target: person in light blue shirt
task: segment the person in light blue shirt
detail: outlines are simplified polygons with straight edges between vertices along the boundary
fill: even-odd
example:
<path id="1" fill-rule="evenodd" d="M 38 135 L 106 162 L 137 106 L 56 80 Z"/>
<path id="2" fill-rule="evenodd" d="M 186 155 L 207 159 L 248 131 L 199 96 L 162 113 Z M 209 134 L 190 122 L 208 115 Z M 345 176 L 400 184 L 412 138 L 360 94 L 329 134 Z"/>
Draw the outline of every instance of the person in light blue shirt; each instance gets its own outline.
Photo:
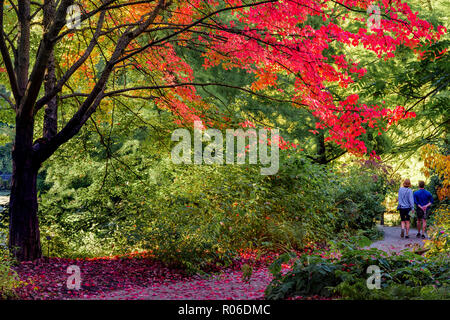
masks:
<path id="1" fill-rule="evenodd" d="M 425 239 L 426 224 L 426 220 L 429 214 L 429 210 L 428 210 L 433 202 L 433 198 L 431 193 L 424 189 L 425 185 L 424 181 L 419 181 L 419 190 L 414 192 L 414 201 L 417 206 L 417 231 L 418 229 L 417 237 L 422 237 L 422 239 Z M 422 235 L 420 232 L 422 229 Z"/>
<path id="2" fill-rule="evenodd" d="M 410 220 L 409 212 L 414 210 L 414 200 L 413 193 L 411 189 L 411 184 L 410 179 L 404 179 L 403 186 L 399 189 L 398 196 L 398 205 L 397 209 L 399 210 L 401 219 L 401 238 L 406 237 L 404 238 L 409 238 Z M 404 234 L 406 230 L 406 235 Z"/>

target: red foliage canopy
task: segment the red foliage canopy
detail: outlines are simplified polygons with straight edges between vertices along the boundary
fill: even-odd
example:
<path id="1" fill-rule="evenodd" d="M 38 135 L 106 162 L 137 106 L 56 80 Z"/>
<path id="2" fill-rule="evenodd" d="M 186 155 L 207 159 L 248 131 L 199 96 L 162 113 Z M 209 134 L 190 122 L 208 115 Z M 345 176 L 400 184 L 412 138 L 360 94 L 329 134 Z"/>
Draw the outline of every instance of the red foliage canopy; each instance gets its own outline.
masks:
<path id="1" fill-rule="evenodd" d="M 184 39 L 188 39 L 205 48 L 204 68 L 220 65 L 227 69 L 240 68 L 254 74 L 256 79 L 251 88 L 254 92 L 270 87 L 280 90 L 278 74 L 291 75 L 294 79 L 295 94 L 291 97 L 293 105 L 309 108 L 318 121 L 317 128 L 328 129 L 329 135 L 327 139 L 354 153 L 363 154 L 367 151 L 363 142 L 357 139 L 365 132 L 364 123 L 380 132 L 401 119 L 416 116 L 399 105 L 391 109 L 376 105 L 369 106 L 358 102 L 359 94 L 352 94 L 339 102 L 327 88 L 334 83 L 346 89 L 353 81 L 353 77 L 363 77 L 366 70 L 344 55 L 327 55 L 326 50 L 336 43 L 350 47 L 360 47 L 373 52 L 381 59 L 393 58 L 398 46 L 406 46 L 415 51 L 419 57 L 423 54 L 424 46 L 438 40 L 445 30 L 442 26 L 436 32 L 430 23 L 417 18 L 418 12 L 412 12 L 409 6 L 399 0 L 383 0 L 377 4 L 381 6 L 378 24 L 368 30 L 366 22 L 372 12 L 366 12 L 373 0 L 300 0 L 266 1 L 250 7 L 242 0 L 228 0 L 226 5 L 236 7 L 232 12 L 233 19 L 221 23 L 221 15 L 217 13 L 211 23 L 205 21 L 183 34 Z M 176 55 L 171 45 L 156 49 L 165 51 L 158 56 L 173 57 L 169 61 L 159 66 L 168 84 L 175 83 L 174 73 L 182 73 L 184 82 L 195 81 L 191 68 Z M 201 18 L 205 9 L 213 7 L 220 10 L 224 2 L 194 0 L 179 8 L 170 20 L 188 25 Z M 187 119 L 194 114 L 182 100 L 172 99 L 167 106 Z M 199 99 L 193 87 L 174 88 L 173 94 L 189 100 Z M 322 18 L 321 27 L 315 28 L 309 22 L 312 16 Z M 157 63 L 149 62 L 155 67 Z M 356 32 L 355 25 L 360 27 Z M 161 100 L 160 105 L 167 103 Z"/>

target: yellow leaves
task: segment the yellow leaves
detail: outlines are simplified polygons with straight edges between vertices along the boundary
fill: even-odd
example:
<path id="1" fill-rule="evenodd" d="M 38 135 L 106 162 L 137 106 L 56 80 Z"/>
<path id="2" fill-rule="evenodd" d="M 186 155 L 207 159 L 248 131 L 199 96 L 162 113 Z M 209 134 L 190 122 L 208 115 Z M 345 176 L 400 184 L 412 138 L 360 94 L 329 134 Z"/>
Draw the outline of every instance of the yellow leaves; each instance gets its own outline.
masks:
<path id="1" fill-rule="evenodd" d="M 450 212 L 450 207 L 447 205 L 441 205 L 433 214 L 434 224 L 428 229 L 428 233 L 430 237 L 430 240 L 425 241 L 425 248 L 429 250 L 426 255 L 431 256 L 438 252 L 447 252 L 449 248 L 450 240 L 449 242 Z"/>
<path id="2" fill-rule="evenodd" d="M 438 175 L 442 182 L 442 187 L 438 189 L 437 193 L 440 200 L 450 197 L 450 155 L 444 155 L 440 153 L 437 146 L 428 144 L 423 147 L 421 151 L 422 159 L 423 157 L 424 167 L 422 171 L 427 178 L 430 177 L 432 171 L 437 175 Z"/>
<path id="3" fill-rule="evenodd" d="M 93 114 L 92 116 L 94 121 L 99 124 L 100 123 L 108 123 L 109 125 L 113 125 L 112 120 L 112 116 L 113 102 L 111 99 L 105 98 L 102 102 L 98 111 Z"/>

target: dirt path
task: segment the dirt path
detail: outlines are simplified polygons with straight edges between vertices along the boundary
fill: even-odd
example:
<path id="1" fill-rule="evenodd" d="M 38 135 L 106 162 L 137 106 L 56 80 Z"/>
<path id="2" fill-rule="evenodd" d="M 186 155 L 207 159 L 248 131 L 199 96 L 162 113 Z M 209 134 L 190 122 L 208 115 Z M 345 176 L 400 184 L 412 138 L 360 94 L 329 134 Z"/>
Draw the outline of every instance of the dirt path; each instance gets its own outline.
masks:
<path id="1" fill-rule="evenodd" d="M 134 288 L 109 292 L 105 294 L 101 294 L 95 297 L 91 297 L 88 299 L 115 300 L 225 300 L 229 299 L 234 300 L 245 300 L 262 299 L 264 295 L 264 291 L 271 280 L 271 275 L 266 268 L 262 268 L 253 272 L 250 283 L 246 283 L 242 281 L 242 272 L 238 271 L 224 272 L 220 274 L 207 277 L 202 277 L 198 276 L 182 281 L 170 281 L 160 284 L 154 284 L 144 288 Z"/>
<path id="2" fill-rule="evenodd" d="M 222 300 L 231 299 L 235 300 L 248 299 L 263 299 L 265 289 L 272 277 L 267 268 L 262 268 L 253 272 L 250 283 L 246 283 L 242 281 L 242 271 L 225 271 L 219 274 L 206 277 L 197 276 L 181 281 L 169 281 L 159 284 L 151 284 L 147 287 L 132 288 L 128 289 L 109 292 L 92 297 L 86 297 L 86 299 L 117 300 L 177 300 L 181 299 L 192 300 L 214 300 L 218 299 Z M 375 247 L 387 252 L 398 252 L 405 249 L 411 250 L 416 246 L 423 246 L 423 240 L 416 238 L 417 229 L 410 229 L 410 239 L 400 238 L 400 227 L 385 227 L 379 226 L 384 233 L 384 239 L 372 243 L 368 248 Z"/>
<path id="3" fill-rule="evenodd" d="M 415 247 L 419 246 L 423 247 L 424 239 L 416 238 L 417 230 L 416 228 L 410 229 L 409 233 L 410 239 L 401 238 L 400 235 L 401 231 L 401 227 L 396 227 L 378 226 L 384 232 L 384 236 L 383 240 L 376 241 L 372 243 L 369 247 L 370 248 L 374 247 L 387 252 L 398 252 L 402 250 L 407 249 L 411 250 Z"/>

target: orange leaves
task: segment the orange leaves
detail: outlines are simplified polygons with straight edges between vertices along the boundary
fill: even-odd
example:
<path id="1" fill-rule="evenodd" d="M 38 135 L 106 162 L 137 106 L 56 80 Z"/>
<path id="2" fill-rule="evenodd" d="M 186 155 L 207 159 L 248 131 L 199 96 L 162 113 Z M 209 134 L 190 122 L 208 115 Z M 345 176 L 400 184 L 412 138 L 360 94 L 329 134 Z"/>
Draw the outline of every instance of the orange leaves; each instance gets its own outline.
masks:
<path id="1" fill-rule="evenodd" d="M 427 178 L 431 175 L 431 171 L 432 171 L 439 176 L 442 182 L 442 187 L 438 189 L 437 193 L 440 200 L 450 197 L 450 155 L 444 155 L 440 153 L 437 146 L 428 144 L 423 147 L 421 151 L 424 163 L 424 167 L 422 171 Z"/>
<path id="2" fill-rule="evenodd" d="M 154 9 L 156 5 L 156 1 L 149 3 L 142 3 L 131 5 L 126 6 L 117 10 L 114 10 L 115 16 L 115 21 L 122 23 L 129 23 L 131 24 L 136 23 L 142 19 L 144 15 L 151 13 Z"/>
<path id="3" fill-rule="evenodd" d="M 251 86 L 252 90 L 259 91 L 257 90 L 262 90 L 270 86 L 276 86 L 277 74 L 274 73 L 267 70 L 259 70 L 256 74 L 257 81 L 254 82 Z"/>

